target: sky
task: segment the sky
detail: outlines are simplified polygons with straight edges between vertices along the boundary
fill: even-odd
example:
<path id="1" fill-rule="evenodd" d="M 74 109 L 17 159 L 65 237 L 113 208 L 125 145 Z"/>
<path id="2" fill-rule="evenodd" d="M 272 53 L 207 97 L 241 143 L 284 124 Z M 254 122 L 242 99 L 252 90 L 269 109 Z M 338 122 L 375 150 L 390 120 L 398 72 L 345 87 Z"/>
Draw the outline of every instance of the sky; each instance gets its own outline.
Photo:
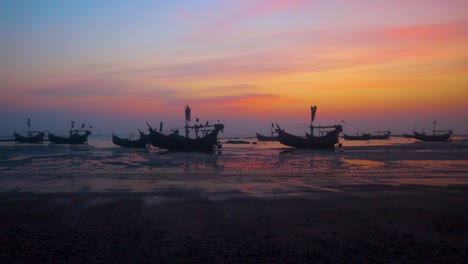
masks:
<path id="1" fill-rule="evenodd" d="M 165 128 L 182 126 L 185 120 L 184 108 L 187 103 L 192 109 L 192 117 L 199 117 L 201 121 L 220 122 L 225 124 L 224 136 L 255 136 L 255 132 L 268 134 L 273 121 L 290 133 L 304 134 L 310 124 L 310 105 L 318 106 L 315 125 L 343 124 L 345 133 L 391 130 L 395 134 L 408 133 L 413 130 L 430 129 L 436 119 L 438 129 L 453 129 L 455 134 L 468 134 L 468 0 L 347 0 L 261 0 L 113 1 L 0 0 L 0 135 L 10 135 L 13 130 L 25 131 L 27 118 L 32 118 L 32 129 L 66 132 L 72 121 L 92 125 L 95 133 L 108 134 L 112 132 L 124 135 L 146 127 L 145 120 L 156 126 L 163 120 Z"/>

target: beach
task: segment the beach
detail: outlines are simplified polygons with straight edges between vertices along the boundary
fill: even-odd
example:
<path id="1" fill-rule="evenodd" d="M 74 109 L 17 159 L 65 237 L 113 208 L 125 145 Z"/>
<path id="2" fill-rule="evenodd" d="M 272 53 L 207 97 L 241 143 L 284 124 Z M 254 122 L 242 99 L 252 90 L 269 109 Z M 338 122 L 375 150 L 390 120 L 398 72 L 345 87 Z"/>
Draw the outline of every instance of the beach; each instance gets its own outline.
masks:
<path id="1" fill-rule="evenodd" d="M 2 263 L 465 263 L 468 258 L 468 215 L 466 208 L 468 193 L 468 145 L 465 139 L 447 143 L 385 142 L 381 144 L 350 145 L 334 151 L 301 151 L 270 144 L 255 146 L 225 146 L 222 154 L 188 153 L 171 153 L 154 150 L 126 150 L 101 143 L 79 148 L 6 144 L 0 146 L 0 219 Z"/>

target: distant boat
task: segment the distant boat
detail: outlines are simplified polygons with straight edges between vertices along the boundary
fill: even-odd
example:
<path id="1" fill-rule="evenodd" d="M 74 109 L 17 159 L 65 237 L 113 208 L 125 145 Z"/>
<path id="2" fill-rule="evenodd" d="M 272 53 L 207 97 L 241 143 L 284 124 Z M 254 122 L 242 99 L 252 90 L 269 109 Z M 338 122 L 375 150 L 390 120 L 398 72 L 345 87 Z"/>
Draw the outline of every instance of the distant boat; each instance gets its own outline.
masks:
<path id="1" fill-rule="evenodd" d="M 344 134 L 344 139 L 349 140 L 369 140 L 370 138 L 370 134 L 366 133 L 362 133 L 361 135 L 352 135 Z"/>
<path id="2" fill-rule="evenodd" d="M 147 123 L 149 129 L 148 142 L 152 145 L 159 148 L 174 151 L 196 151 L 209 152 L 213 151 L 214 147 L 219 147 L 218 138 L 217 139 L 218 133 L 224 129 L 224 125 L 219 123 L 210 126 L 208 122 L 205 124 L 200 124 L 189 126 L 189 123 L 191 119 L 191 110 L 188 104 L 185 108 L 185 116 L 186 120 L 185 131 L 185 137 L 178 134 L 178 130 L 174 130 L 171 134 L 168 135 L 161 133 L 162 129 L 162 124 L 161 122 L 159 132 L 154 129 Z M 189 135 L 190 130 L 194 130 L 196 134 L 196 138 L 190 138 Z M 203 133 L 206 135 L 202 137 L 197 136 L 199 132 Z"/>
<path id="3" fill-rule="evenodd" d="M 414 133 L 414 138 L 422 141 L 429 142 L 444 142 L 449 141 L 452 133 L 453 133 L 452 130 L 433 130 L 433 135 L 428 135 L 424 133 L 419 133 L 415 131 L 413 131 Z M 442 134 L 437 134 L 437 133 L 445 132 Z"/>
<path id="4" fill-rule="evenodd" d="M 313 126 L 313 121 L 314 121 L 317 108 L 316 106 L 311 107 L 311 134 L 306 134 L 306 138 L 297 136 L 287 133 L 282 129 L 278 125 L 279 141 L 284 145 L 297 148 L 308 149 L 330 149 L 334 148 L 337 143 L 339 143 L 339 135 L 343 130 L 341 125 L 325 126 Z M 319 128 L 319 136 L 314 135 L 314 130 Z M 333 129 L 331 130 L 323 130 L 325 129 Z"/>
<path id="5" fill-rule="evenodd" d="M 329 131 L 323 136 L 312 136 L 305 138 L 297 136 L 287 133 L 282 130 L 279 131 L 279 142 L 285 145 L 297 148 L 308 149 L 329 149 L 334 148 L 337 143 L 339 143 L 339 133 L 343 132 L 341 124 L 336 126 L 314 127 L 315 128 L 334 128 L 333 130 Z"/>
<path id="6" fill-rule="evenodd" d="M 371 140 L 374 139 L 383 139 L 381 140 L 389 139 L 391 134 L 391 131 L 378 131 L 374 133 L 370 133 L 369 136 Z"/>
<path id="7" fill-rule="evenodd" d="M 377 139 L 382 140 L 389 139 L 391 132 L 389 131 L 377 131 L 379 132 L 371 133 L 363 133 L 360 135 L 350 135 L 344 134 L 344 139 L 349 140 L 372 140 Z"/>
<path id="8" fill-rule="evenodd" d="M 414 138 L 414 135 L 403 133 L 403 137 L 406 138 Z"/>
<path id="9" fill-rule="evenodd" d="M 274 124 L 272 122 L 271 127 L 271 136 L 265 136 L 258 133 L 256 133 L 256 137 L 258 141 L 279 141 L 279 136 L 274 136 L 275 132 L 276 134 L 278 133 L 277 129 L 274 128 Z"/>
<path id="10" fill-rule="evenodd" d="M 113 144 L 123 147 L 128 148 L 146 148 L 148 144 L 148 138 L 147 140 L 148 135 L 144 134 L 143 132 L 139 131 L 140 135 L 139 139 L 134 140 L 130 139 L 121 138 L 113 134 L 112 133 L 112 138 Z"/>
<path id="11" fill-rule="evenodd" d="M 258 141 L 279 141 L 279 136 L 264 136 L 260 134 L 256 133 L 256 137 Z"/>
<path id="12" fill-rule="evenodd" d="M 28 129 L 27 136 L 20 135 L 20 134 L 15 131 L 14 134 L 15 141 L 19 142 L 20 143 L 42 143 L 45 133 L 41 131 L 30 131 L 31 124 L 31 120 L 32 119 L 28 118 L 27 123 Z"/>
<path id="13" fill-rule="evenodd" d="M 42 132 L 33 131 L 28 133 L 30 134 L 26 137 L 14 132 L 15 141 L 19 142 L 20 143 L 42 143 L 45 134 L 46 133 Z M 35 134 L 37 135 L 33 135 L 33 133 Z"/>
<path id="14" fill-rule="evenodd" d="M 451 136 L 453 132 L 452 130 L 436 130 L 435 127 L 437 123 L 437 121 L 433 121 L 433 126 L 432 135 L 428 135 L 424 132 L 420 133 L 413 131 L 414 135 L 414 138 L 422 141 L 431 142 L 444 142 L 449 141 Z"/>
<path id="15" fill-rule="evenodd" d="M 229 141 L 225 141 L 224 144 L 250 144 L 250 142 L 249 141 L 239 140 L 227 140 Z"/>
<path id="16" fill-rule="evenodd" d="M 87 142 L 88 136 L 91 135 L 91 131 L 87 130 L 71 130 L 69 131 L 70 135 L 69 137 L 56 136 L 55 134 L 48 132 L 48 139 L 51 143 L 58 144 L 86 144 Z"/>
<path id="17" fill-rule="evenodd" d="M 212 126 L 215 127 L 210 133 L 203 137 L 192 139 L 193 138 L 184 137 L 174 133 L 167 135 L 159 132 L 155 130 L 150 127 L 149 129 L 148 142 L 152 145 L 162 149 L 165 149 L 175 151 L 212 151 L 214 146 L 218 146 L 218 141 L 217 137 L 218 133 L 224 129 L 224 124 L 216 124 Z"/>
<path id="18" fill-rule="evenodd" d="M 83 128 L 85 128 L 85 124 L 82 125 L 80 129 L 75 129 L 74 126 L 75 122 L 73 120 L 71 123 L 71 129 L 69 132 L 69 137 L 56 136 L 56 135 L 47 131 L 48 135 L 48 139 L 51 143 L 58 144 L 86 144 L 87 142 L 88 136 L 91 135 L 91 131 L 86 129 Z M 91 126 L 88 128 L 92 128 Z"/>

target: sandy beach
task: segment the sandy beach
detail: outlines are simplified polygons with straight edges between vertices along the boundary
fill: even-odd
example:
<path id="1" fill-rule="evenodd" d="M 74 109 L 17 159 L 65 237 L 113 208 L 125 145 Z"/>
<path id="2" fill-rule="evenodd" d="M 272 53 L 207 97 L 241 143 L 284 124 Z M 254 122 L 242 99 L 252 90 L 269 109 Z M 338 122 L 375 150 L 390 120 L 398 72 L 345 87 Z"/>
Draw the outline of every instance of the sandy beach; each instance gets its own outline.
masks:
<path id="1" fill-rule="evenodd" d="M 465 263 L 468 258 L 468 215 L 466 208 L 468 193 L 468 155 L 465 141 L 442 144 L 415 144 L 391 146 L 354 146 L 333 152 L 302 152 L 266 146 L 257 149 L 236 147 L 228 148 L 220 155 L 147 152 L 134 152 L 113 147 L 59 148 L 52 146 L 4 146 L 0 154 L 0 237 L 2 263 Z"/>
<path id="2" fill-rule="evenodd" d="M 118 193 L 97 194 L 93 193 L 54 194 L 6 193 L 1 194 L 1 263 L 464 263 L 468 257 L 468 215 L 466 211 L 467 187 L 427 188 L 412 186 L 391 187 L 385 186 L 350 186 L 349 194 L 333 194 L 311 199 L 301 197 L 272 199 L 243 198 L 214 201 L 204 197 L 199 193 L 174 190 L 169 193 L 128 194 Z"/>

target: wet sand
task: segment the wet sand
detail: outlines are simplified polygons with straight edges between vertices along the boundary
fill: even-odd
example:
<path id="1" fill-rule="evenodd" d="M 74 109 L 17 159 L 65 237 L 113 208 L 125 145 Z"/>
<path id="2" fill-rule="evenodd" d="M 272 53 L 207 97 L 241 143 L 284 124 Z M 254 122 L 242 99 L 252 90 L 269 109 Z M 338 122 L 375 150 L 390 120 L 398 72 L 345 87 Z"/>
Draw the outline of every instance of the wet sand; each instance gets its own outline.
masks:
<path id="1" fill-rule="evenodd" d="M 19 192 L 0 193 L 0 258 L 3 263 L 465 263 L 468 258 L 468 217 L 466 202 L 468 197 L 467 186 L 440 187 L 411 185 L 397 186 L 375 185 L 345 186 L 346 192 L 297 197 L 263 198 L 246 197 L 217 200 L 200 192 L 174 189 L 156 193 L 60 193 L 38 194 Z"/>
<path id="2" fill-rule="evenodd" d="M 4 144 L 0 149 L 0 263 L 468 263 L 468 140 L 459 140 L 448 143 L 429 143 L 392 144 L 380 145 L 348 146 L 336 151 L 305 151 L 281 148 L 273 143 L 248 147 L 225 148 L 222 154 L 172 153 L 149 150 L 131 150 L 102 145 L 76 147 L 42 146 Z"/>

